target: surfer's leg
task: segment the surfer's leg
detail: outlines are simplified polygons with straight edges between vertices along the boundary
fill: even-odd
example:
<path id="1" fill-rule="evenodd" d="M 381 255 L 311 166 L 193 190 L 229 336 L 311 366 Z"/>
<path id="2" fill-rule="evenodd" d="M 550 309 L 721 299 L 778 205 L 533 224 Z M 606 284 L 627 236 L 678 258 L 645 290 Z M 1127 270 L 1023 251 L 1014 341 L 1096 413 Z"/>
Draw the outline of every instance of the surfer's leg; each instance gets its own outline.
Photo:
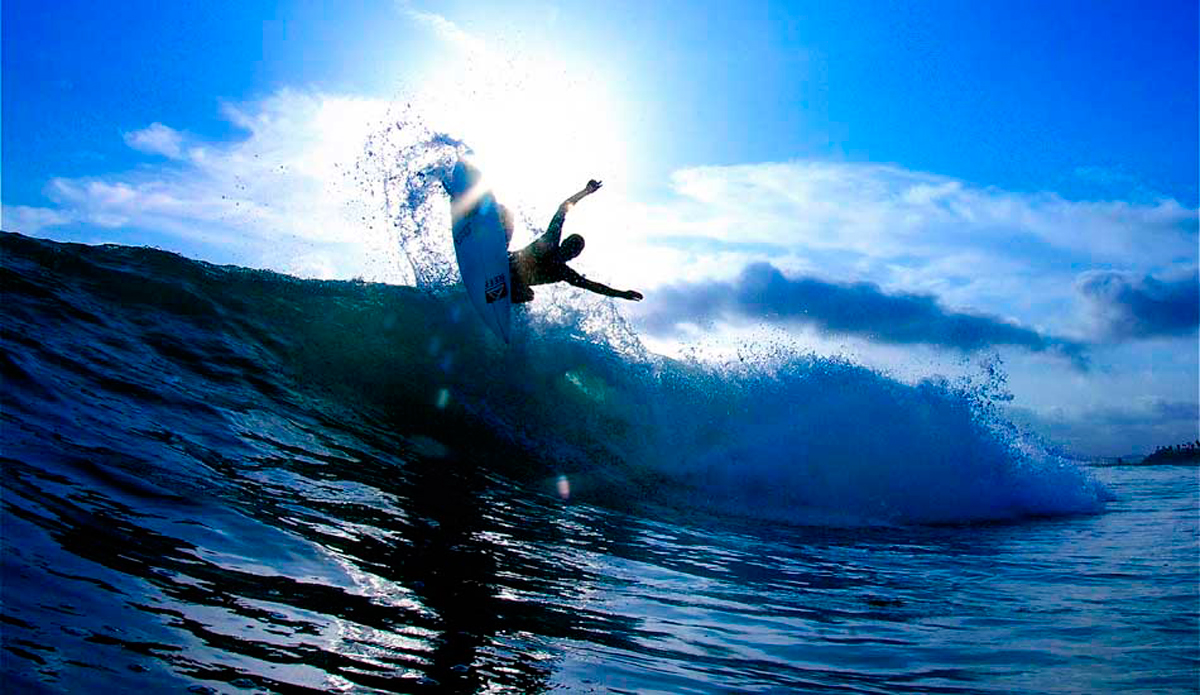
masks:
<path id="1" fill-rule="evenodd" d="M 531 301 L 534 295 L 526 281 L 522 269 L 523 265 L 522 260 L 522 252 L 513 253 L 509 252 L 510 280 L 510 295 L 512 303 L 522 303 Z"/>
<path id="2" fill-rule="evenodd" d="M 529 302 L 534 299 L 534 293 L 531 288 L 526 285 L 514 283 L 512 287 L 511 296 L 511 302 L 517 304 Z"/>

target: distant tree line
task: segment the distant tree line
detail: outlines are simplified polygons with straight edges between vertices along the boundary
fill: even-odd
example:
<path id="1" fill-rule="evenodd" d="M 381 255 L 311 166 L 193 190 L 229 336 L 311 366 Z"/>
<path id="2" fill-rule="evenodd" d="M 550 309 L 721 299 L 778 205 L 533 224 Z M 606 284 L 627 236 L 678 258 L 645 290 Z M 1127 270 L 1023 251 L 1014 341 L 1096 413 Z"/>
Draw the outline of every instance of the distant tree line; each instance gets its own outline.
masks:
<path id="1" fill-rule="evenodd" d="M 1200 439 L 1196 441 L 1178 445 L 1158 447 L 1155 452 L 1146 457 L 1144 463 L 1151 463 L 1193 461 L 1200 461 Z"/>

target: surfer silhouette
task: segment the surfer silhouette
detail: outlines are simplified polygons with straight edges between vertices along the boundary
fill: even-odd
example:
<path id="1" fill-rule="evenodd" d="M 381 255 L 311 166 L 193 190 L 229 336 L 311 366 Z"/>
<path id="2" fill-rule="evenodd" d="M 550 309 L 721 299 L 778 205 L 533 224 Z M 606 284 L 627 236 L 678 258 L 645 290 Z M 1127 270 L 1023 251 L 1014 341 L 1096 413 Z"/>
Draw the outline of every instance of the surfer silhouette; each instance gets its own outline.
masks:
<path id="1" fill-rule="evenodd" d="M 644 295 L 632 290 L 622 291 L 588 279 L 569 267 L 566 263 L 577 257 L 584 249 L 584 238 L 576 233 L 561 240 L 563 224 L 567 213 L 573 205 L 601 188 L 602 182 L 593 179 L 581 190 L 568 198 L 561 204 L 544 233 L 521 250 L 509 253 L 512 289 L 511 298 L 512 303 L 530 302 L 535 296 L 530 286 L 563 282 L 593 292 L 607 296 L 634 301 L 642 300 Z M 511 239 L 512 225 L 510 216 L 504 210 L 504 223 Z"/>

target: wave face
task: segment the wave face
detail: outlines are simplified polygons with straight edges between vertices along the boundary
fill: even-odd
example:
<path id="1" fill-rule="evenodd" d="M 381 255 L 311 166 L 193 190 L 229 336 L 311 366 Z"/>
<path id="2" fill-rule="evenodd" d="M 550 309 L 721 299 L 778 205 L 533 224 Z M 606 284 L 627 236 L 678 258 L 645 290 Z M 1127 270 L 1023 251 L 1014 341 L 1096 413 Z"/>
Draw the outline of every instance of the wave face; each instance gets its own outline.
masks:
<path id="1" fill-rule="evenodd" d="M 463 446 L 489 468 L 517 480 L 537 481 L 567 475 L 573 496 L 605 504 L 679 504 L 803 524 L 958 523 L 1101 511 L 1110 495 L 1079 468 L 1042 450 L 997 415 L 995 375 L 976 384 L 929 380 L 911 386 L 843 359 L 782 352 L 717 366 L 666 359 L 649 354 L 609 302 L 582 300 L 568 292 L 544 293 L 544 304 L 517 314 L 514 346 L 505 350 L 486 335 L 462 296 L 442 283 L 438 291 L 365 283 L 300 280 L 274 273 L 210 265 L 152 249 L 68 245 L 3 235 L 6 415 L 26 433 L 22 446 L 108 451 L 142 461 L 152 452 L 157 464 L 204 487 L 220 480 L 188 453 L 189 434 L 216 458 L 234 460 L 250 446 L 248 419 L 278 420 L 297 410 L 317 414 L 342 437 L 382 431 L 413 447 Z"/>

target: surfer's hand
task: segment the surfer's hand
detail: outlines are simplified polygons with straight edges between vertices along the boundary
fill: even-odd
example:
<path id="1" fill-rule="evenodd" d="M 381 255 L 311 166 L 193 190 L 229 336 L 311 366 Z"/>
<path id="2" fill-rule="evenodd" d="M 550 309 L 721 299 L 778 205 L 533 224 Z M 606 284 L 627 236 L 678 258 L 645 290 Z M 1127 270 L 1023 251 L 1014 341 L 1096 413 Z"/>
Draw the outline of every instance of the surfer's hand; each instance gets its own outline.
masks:
<path id="1" fill-rule="evenodd" d="M 594 193 L 602 187 L 602 182 L 598 180 L 592 179 L 588 181 L 588 182 L 584 190 L 587 194 Z"/>
<path id="2" fill-rule="evenodd" d="M 622 298 L 633 301 L 640 301 L 643 299 L 643 295 L 636 291 L 630 290 L 623 293 Z"/>

